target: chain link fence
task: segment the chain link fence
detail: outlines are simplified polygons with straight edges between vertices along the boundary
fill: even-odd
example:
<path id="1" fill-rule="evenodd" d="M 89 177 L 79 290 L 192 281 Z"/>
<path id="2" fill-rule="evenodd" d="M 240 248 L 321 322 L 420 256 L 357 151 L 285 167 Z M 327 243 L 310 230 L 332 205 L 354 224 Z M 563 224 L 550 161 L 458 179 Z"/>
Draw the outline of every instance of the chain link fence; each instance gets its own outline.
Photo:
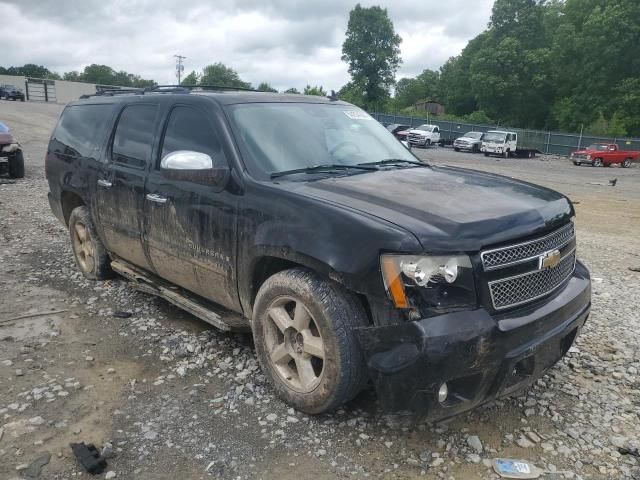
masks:
<path id="1" fill-rule="evenodd" d="M 514 131 L 518 133 L 518 146 L 522 148 L 536 149 L 541 153 L 568 156 L 573 152 L 594 143 L 616 143 L 621 150 L 640 150 L 640 138 L 618 138 L 594 136 L 571 133 L 551 132 L 513 128 L 505 126 L 475 124 L 442 120 L 431 118 L 386 114 L 371 113 L 380 123 L 416 126 L 426 123 L 436 125 L 440 128 L 442 139 L 452 141 L 470 131 L 485 132 L 492 130 L 503 130 Z"/>

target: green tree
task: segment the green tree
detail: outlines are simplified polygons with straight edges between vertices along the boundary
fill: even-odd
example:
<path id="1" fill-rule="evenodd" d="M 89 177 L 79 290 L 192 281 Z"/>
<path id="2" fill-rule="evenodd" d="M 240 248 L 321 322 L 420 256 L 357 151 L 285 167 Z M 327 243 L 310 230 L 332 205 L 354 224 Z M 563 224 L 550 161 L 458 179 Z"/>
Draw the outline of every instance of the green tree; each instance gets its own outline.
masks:
<path id="1" fill-rule="evenodd" d="M 251 84 L 240 79 L 239 74 L 231 68 L 219 62 L 214 64 L 204 67 L 199 84 L 204 85 L 226 86 L 231 87 L 250 88 Z"/>
<path id="2" fill-rule="evenodd" d="M 20 67 L 16 67 L 12 66 L 7 68 L 0 67 L 0 74 L 8 75 L 23 76 L 32 78 L 49 79 L 57 80 L 61 78 L 59 74 L 51 71 L 47 68 L 41 65 L 31 64 L 26 64 Z"/>
<path id="3" fill-rule="evenodd" d="M 364 88 L 352 81 L 344 85 L 338 92 L 338 98 L 345 101 L 353 104 L 360 107 L 364 107 L 365 103 L 365 95 Z"/>
<path id="4" fill-rule="evenodd" d="M 291 87 L 283 92 L 283 93 L 290 94 L 300 94 L 300 93 L 295 87 Z"/>
<path id="5" fill-rule="evenodd" d="M 259 91 L 277 93 L 277 89 L 273 88 L 269 83 L 265 82 L 262 82 L 258 85 L 257 90 Z"/>
<path id="6" fill-rule="evenodd" d="M 194 71 L 193 71 L 187 75 L 182 79 L 181 84 L 181 85 L 190 86 L 194 86 L 198 84 L 199 80 L 199 75 Z"/>
<path id="7" fill-rule="evenodd" d="M 397 83 L 395 88 L 394 103 L 394 107 L 399 110 L 415 105 L 416 102 L 427 100 L 440 101 L 440 72 L 427 69 L 415 78 L 401 78 Z"/>
<path id="8" fill-rule="evenodd" d="M 303 94 L 306 95 L 326 96 L 327 92 L 324 90 L 322 86 L 315 86 L 307 85 L 304 89 Z"/>
<path id="9" fill-rule="evenodd" d="M 375 108 L 387 102 L 390 89 L 395 83 L 395 74 L 401 62 L 399 46 L 402 40 L 396 33 L 386 10 L 378 6 L 366 7 L 357 4 L 355 8 L 350 12 L 345 41 L 342 48 L 342 60 L 348 63 L 353 82 L 358 85 L 362 85 L 364 93 L 364 106 L 369 109 Z"/>

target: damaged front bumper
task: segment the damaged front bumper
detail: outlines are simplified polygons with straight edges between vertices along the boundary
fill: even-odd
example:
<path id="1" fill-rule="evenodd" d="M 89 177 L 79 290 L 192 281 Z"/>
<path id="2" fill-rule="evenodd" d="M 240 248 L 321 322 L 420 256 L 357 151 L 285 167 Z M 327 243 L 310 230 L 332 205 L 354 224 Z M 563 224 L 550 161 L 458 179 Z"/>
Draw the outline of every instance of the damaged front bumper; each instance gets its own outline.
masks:
<path id="1" fill-rule="evenodd" d="M 370 374 L 383 409 L 393 411 L 411 411 L 424 413 L 432 420 L 447 418 L 473 408 L 498 397 L 510 394 L 531 384 L 566 354 L 588 317 L 591 303 L 591 287 L 589 273 L 579 261 L 574 273 L 565 286 L 550 299 L 509 313 L 491 314 L 485 309 L 453 313 L 402 324 L 357 329 L 357 335 L 365 353 Z M 448 394 L 444 402 L 437 397 L 443 383 L 447 385 Z"/>

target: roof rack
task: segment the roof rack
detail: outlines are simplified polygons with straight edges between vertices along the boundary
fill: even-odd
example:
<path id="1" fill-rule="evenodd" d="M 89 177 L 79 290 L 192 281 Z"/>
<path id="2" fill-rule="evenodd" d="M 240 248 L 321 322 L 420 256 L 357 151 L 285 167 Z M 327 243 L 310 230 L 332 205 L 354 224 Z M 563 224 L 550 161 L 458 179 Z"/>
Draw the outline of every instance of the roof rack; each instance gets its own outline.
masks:
<path id="1" fill-rule="evenodd" d="M 254 89 L 245 87 L 241 87 L 218 85 L 158 85 L 154 87 L 147 87 L 144 91 L 153 92 L 181 92 L 195 90 L 218 90 L 257 91 Z"/>
<path id="2" fill-rule="evenodd" d="M 145 90 L 138 88 L 103 88 L 105 89 L 100 89 L 93 94 L 84 94 L 80 96 L 80 99 L 85 99 L 97 96 L 111 96 L 123 94 L 128 94 L 143 95 Z"/>
<path id="3" fill-rule="evenodd" d="M 104 88 L 98 89 L 95 94 L 83 94 L 79 99 L 85 99 L 97 96 L 111 96 L 128 94 L 131 95 L 143 95 L 146 93 L 189 93 L 194 90 L 211 91 L 217 90 L 236 91 L 257 91 L 251 88 L 215 85 L 158 85 L 153 87 L 137 88 L 132 87 L 128 88 Z"/>

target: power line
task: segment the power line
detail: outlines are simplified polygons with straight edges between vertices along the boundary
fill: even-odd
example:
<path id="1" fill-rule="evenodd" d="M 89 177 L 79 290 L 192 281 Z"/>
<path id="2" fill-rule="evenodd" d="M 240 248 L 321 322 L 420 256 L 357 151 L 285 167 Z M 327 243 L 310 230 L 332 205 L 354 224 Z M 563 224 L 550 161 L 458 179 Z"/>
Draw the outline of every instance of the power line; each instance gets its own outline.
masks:
<path id="1" fill-rule="evenodd" d="M 182 61 L 187 58 L 184 56 L 179 55 L 175 55 L 173 56 L 177 59 L 176 62 L 176 73 L 178 81 L 178 85 L 182 84 L 181 83 L 181 75 L 184 70 L 184 65 L 183 67 Z"/>

